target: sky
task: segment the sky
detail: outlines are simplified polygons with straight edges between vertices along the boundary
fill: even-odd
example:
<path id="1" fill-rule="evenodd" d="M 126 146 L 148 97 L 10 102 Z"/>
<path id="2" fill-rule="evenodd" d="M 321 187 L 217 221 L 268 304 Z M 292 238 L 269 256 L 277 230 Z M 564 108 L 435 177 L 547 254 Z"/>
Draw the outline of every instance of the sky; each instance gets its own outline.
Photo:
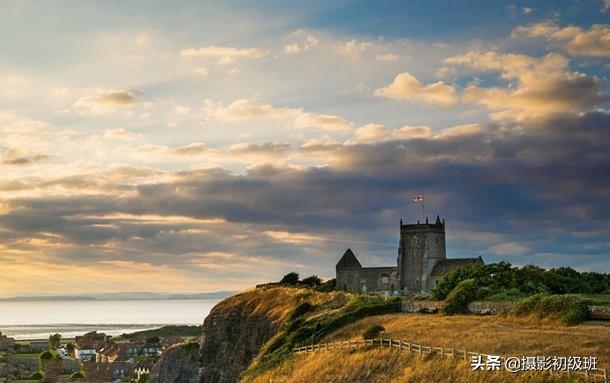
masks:
<path id="1" fill-rule="evenodd" d="M 0 209 L 0 296 L 73 294 L 120 291 L 192 292 L 242 289 L 279 278 L 289 271 L 333 278 L 335 264 L 348 246 L 366 266 L 394 265 L 396 261 L 400 218 L 409 224 L 423 219 L 421 205 L 413 203 L 413 195 L 425 195 L 425 216 L 445 218 L 448 257 L 483 257 L 484 261 L 610 272 L 610 1 L 322 1 L 316 2 L 266 1 L 249 2 L 75 1 L 34 2 L 0 1 Z"/>

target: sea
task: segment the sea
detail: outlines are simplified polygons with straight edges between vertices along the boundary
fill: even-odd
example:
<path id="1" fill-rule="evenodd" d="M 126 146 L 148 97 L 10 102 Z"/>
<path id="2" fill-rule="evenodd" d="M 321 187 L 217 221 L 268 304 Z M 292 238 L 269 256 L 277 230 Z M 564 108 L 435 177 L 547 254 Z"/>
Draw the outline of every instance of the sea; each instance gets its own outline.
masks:
<path id="1" fill-rule="evenodd" d="M 201 325 L 204 319 L 218 300 L 200 299 L 196 300 L 104 300 L 78 301 L 18 301 L 0 302 L 0 332 L 19 340 L 36 339 L 47 339 L 50 334 L 59 333 L 65 338 L 70 338 L 91 331 L 96 331 L 115 336 L 125 333 L 158 328 L 167 325 Z"/>

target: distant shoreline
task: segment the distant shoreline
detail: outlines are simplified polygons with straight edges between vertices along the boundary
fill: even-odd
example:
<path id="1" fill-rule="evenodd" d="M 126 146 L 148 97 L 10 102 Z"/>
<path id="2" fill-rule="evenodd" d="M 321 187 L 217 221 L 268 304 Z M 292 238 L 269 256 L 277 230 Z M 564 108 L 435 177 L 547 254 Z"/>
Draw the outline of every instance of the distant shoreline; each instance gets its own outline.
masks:
<path id="1" fill-rule="evenodd" d="M 217 292 L 195 293 L 163 293 L 141 292 L 126 292 L 99 294 L 73 295 L 49 296 L 20 296 L 16 297 L 0 298 L 0 302 L 44 302 L 63 301 L 67 302 L 80 301 L 120 301 L 145 300 L 217 300 L 226 298 L 237 293 L 237 291 L 215 291 Z"/>

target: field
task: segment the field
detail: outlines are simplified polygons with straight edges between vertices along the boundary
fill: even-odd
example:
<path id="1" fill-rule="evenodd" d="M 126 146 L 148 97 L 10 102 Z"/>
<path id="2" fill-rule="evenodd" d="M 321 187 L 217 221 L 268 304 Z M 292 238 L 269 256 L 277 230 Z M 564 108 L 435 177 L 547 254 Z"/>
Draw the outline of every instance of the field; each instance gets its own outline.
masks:
<path id="1" fill-rule="evenodd" d="M 408 314 L 401 313 L 370 317 L 344 327 L 324 338 L 321 342 L 354 339 L 361 339 L 362 332 L 374 325 L 382 325 L 387 330 L 382 336 L 430 346 L 455 348 L 495 355 L 530 356 L 596 356 L 600 368 L 610 368 L 610 355 L 606 346 L 610 343 L 610 328 L 606 326 L 590 325 L 565 326 L 554 321 L 535 321 L 497 316 L 489 317 L 462 315 L 447 317 L 436 315 Z M 482 382 L 573 382 L 582 381 L 573 377 L 521 373 L 516 375 L 505 372 L 473 372 L 467 362 L 456 362 L 436 359 L 422 360 L 407 353 L 394 350 L 362 349 L 356 351 L 340 350 L 293 356 L 274 368 L 255 376 L 249 376 L 247 381 L 262 382 L 352 381 L 357 382 L 426 382 L 431 381 Z"/>
<path id="2" fill-rule="evenodd" d="M 482 353 L 504 355 L 589 356 L 597 356 L 601 367 L 610 368 L 610 354 L 607 347 L 610 343 L 610 327 L 598 325 L 587 325 L 565 326 L 553 321 L 535 321 L 495 316 L 486 317 L 470 315 L 443 316 L 437 315 L 403 314 L 394 314 L 376 317 L 371 317 L 345 327 L 323 340 L 329 341 L 359 338 L 366 329 L 380 323 L 386 330 L 383 336 L 432 346 L 465 349 Z"/>

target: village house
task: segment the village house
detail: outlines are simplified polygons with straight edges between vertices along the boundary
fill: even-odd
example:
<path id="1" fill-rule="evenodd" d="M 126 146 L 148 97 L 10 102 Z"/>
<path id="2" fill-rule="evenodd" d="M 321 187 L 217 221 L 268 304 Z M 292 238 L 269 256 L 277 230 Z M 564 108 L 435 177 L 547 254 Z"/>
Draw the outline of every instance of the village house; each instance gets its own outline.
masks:
<path id="1" fill-rule="evenodd" d="M 158 356 L 159 350 L 158 345 L 152 343 L 134 342 L 127 343 L 109 344 L 98 350 L 96 358 L 97 362 L 112 363 L 118 361 L 133 361 L 137 356 L 150 357 Z"/>
<path id="2" fill-rule="evenodd" d="M 128 380 L 133 378 L 135 374 L 135 364 L 131 362 L 100 363 L 93 362 L 83 362 L 83 368 L 85 372 L 86 380 L 89 383 L 106 382 L 119 382 L 124 380 Z"/>
<path id="3" fill-rule="evenodd" d="M 107 346 L 109 342 L 111 337 L 103 333 L 98 333 L 95 331 L 79 336 L 75 337 L 75 357 L 82 361 L 95 361 L 97 356 L 97 351 Z"/>

